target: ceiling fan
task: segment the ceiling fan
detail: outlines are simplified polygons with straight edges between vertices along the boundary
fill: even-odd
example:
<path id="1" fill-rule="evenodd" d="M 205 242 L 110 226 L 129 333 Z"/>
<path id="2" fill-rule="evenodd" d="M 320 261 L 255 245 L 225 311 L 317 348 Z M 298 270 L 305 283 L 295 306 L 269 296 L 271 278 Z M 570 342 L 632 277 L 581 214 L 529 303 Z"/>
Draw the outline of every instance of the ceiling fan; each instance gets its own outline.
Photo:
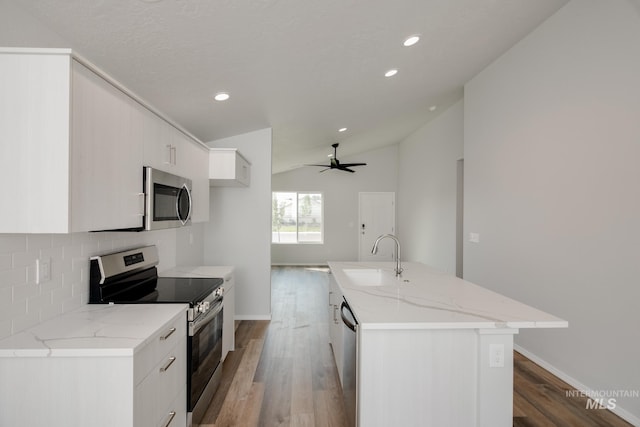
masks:
<path id="1" fill-rule="evenodd" d="M 329 156 L 331 157 L 329 165 L 311 164 L 306 166 L 313 166 L 326 167 L 319 172 L 323 172 L 330 169 L 336 169 L 352 173 L 356 172 L 350 168 L 357 166 L 363 166 L 367 163 L 340 163 L 337 157 L 337 148 L 339 145 L 339 143 L 335 143 L 331 145 L 334 149 L 334 154 Z"/>

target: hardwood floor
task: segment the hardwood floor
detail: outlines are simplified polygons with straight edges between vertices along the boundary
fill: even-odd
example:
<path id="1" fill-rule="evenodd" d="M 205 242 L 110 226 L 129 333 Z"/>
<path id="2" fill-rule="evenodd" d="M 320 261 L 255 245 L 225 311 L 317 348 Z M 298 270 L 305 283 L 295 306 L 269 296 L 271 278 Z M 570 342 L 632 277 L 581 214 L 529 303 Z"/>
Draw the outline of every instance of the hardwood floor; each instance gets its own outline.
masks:
<path id="1" fill-rule="evenodd" d="M 337 371 L 328 341 L 328 281 L 326 269 L 279 267 L 272 269 L 272 321 L 241 321 L 236 323 L 236 350 L 229 353 L 224 363 L 221 385 L 205 415 L 202 426 L 207 427 L 330 427 L 347 427 L 347 423 Z M 605 409 L 586 409 L 586 398 L 566 397 L 565 390 L 572 390 L 569 386 L 520 354 L 514 353 L 514 426 L 604 426 L 631 426 Z"/>

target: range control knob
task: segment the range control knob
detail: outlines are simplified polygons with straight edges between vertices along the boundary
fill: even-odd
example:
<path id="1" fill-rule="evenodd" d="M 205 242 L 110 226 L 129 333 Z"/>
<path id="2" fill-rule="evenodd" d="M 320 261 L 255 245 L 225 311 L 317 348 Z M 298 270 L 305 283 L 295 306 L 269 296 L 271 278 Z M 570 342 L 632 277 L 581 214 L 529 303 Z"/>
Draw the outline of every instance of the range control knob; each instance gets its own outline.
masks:
<path id="1" fill-rule="evenodd" d="M 220 288 L 217 288 L 215 292 L 215 296 L 218 297 L 222 296 L 224 292 L 224 288 L 222 287 L 218 287 Z"/>
<path id="2" fill-rule="evenodd" d="M 202 303 L 203 308 L 202 311 L 203 312 L 205 312 L 209 310 L 210 306 L 210 302 L 206 301 Z"/>

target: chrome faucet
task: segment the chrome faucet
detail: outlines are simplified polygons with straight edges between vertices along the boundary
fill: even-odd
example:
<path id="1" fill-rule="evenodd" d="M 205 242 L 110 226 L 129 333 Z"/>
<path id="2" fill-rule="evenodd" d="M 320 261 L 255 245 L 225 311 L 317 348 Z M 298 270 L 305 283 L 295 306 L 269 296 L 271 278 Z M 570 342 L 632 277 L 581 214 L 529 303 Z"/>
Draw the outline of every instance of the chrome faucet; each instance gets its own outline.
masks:
<path id="1" fill-rule="evenodd" d="M 391 234 L 384 234 L 377 238 L 371 251 L 372 254 L 376 254 L 378 250 L 378 245 L 381 240 L 385 238 L 390 238 L 394 240 L 396 247 L 396 262 L 395 273 L 396 277 L 400 277 L 403 270 L 401 266 L 400 249 L 400 243 L 397 237 Z"/>

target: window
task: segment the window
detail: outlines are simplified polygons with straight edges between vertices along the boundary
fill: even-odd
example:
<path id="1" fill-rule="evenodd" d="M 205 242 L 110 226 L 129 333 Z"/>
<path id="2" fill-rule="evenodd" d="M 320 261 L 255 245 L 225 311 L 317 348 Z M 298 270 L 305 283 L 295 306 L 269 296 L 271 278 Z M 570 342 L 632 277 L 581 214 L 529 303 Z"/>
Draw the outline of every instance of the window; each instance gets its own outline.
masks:
<path id="1" fill-rule="evenodd" d="M 321 193 L 305 192 L 272 192 L 272 243 L 312 243 L 319 244 L 323 243 L 323 197 Z"/>

